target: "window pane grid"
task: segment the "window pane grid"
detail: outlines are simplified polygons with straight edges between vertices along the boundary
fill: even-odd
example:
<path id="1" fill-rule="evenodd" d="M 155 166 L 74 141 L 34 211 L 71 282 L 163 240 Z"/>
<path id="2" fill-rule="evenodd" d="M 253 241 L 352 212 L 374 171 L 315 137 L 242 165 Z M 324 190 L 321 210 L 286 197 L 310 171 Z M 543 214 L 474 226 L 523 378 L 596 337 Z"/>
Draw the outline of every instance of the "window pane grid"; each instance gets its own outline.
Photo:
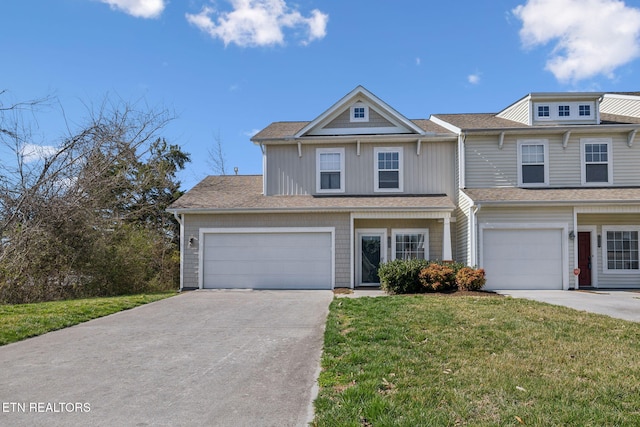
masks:
<path id="1" fill-rule="evenodd" d="M 550 113 L 549 110 L 549 106 L 539 106 L 538 109 L 538 116 L 541 117 L 549 117 Z"/>
<path id="2" fill-rule="evenodd" d="M 320 156 L 320 171 L 340 171 L 341 168 L 340 153 L 321 153 Z"/>
<path id="3" fill-rule="evenodd" d="M 533 144 L 522 144 L 522 164 L 544 164 L 544 146 L 539 144 L 531 145 Z"/>
<path id="4" fill-rule="evenodd" d="M 411 259 L 425 259 L 425 236 L 422 232 L 417 234 L 397 234 L 395 239 L 396 251 L 396 259 L 400 259 L 404 260 Z"/>
<path id="5" fill-rule="evenodd" d="M 604 163 L 608 162 L 608 153 L 607 144 L 585 144 L 585 161 L 588 163 Z"/>
<path id="6" fill-rule="evenodd" d="M 607 263 L 608 269 L 615 270 L 636 270 L 640 269 L 640 262 L 638 244 L 638 231 L 607 231 Z"/>
<path id="7" fill-rule="evenodd" d="M 591 115 L 590 110 L 590 105 L 580 105 L 579 108 L 579 116 L 589 116 Z"/>
<path id="8" fill-rule="evenodd" d="M 570 116 L 570 106 L 568 105 L 562 105 L 558 107 L 558 115 L 561 117 L 565 117 Z"/>
<path id="9" fill-rule="evenodd" d="M 378 154 L 378 169 L 383 170 L 399 170 L 399 152 L 382 152 Z"/>

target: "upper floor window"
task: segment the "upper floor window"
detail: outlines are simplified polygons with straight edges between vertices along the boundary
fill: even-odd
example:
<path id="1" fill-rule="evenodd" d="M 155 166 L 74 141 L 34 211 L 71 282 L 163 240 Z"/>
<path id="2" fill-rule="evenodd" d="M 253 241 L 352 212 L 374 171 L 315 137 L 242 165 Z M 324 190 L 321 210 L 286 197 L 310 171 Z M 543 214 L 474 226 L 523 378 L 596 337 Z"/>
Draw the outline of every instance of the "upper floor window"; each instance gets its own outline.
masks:
<path id="1" fill-rule="evenodd" d="M 519 162 L 518 169 L 518 180 L 520 186 L 525 186 L 548 185 L 548 142 L 545 140 L 526 140 L 518 142 L 518 158 Z"/>
<path id="2" fill-rule="evenodd" d="M 401 147 L 386 148 L 378 147 L 374 148 L 375 170 L 375 175 L 374 179 L 375 183 L 374 191 L 403 191 L 403 170 L 402 168 L 403 152 Z"/>
<path id="3" fill-rule="evenodd" d="M 358 102 L 353 105 L 350 109 L 350 122 L 365 122 L 369 120 L 369 108 L 364 103 Z"/>
<path id="4" fill-rule="evenodd" d="M 629 226 L 603 226 L 603 234 L 606 238 L 606 252 L 603 251 L 604 270 L 610 272 L 637 272 L 640 268 L 639 245 L 639 227 Z"/>
<path id="5" fill-rule="evenodd" d="M 583 159 L 582 164 L 582 184 L 612 184 L 611 149 L 611 143 L 609 139 L 590 138 L 586 138 L 581 140 L 582 155 Z"/>
<path id="6" fill-rule="evenodd" d="M 541 105 L 539 106 L 538 107 L 538 117 L 549 117 L 550 115 L 550 110 L 548 105 Z"/>
<path id="7" fill-rule="evenodd" d="M 570 115 L 570 106 L 568 105 L 562 105 L 558 106 L 558 116 L 561 117 L 569 117 Z"/>
<path id="8" fill-rule="evenodd" d="M 316 189 L 318 193 L 344 192 L 344 148 L 318 148 L 316 151 Z"/>
<path id="9" fill-rule="evenodd" d="M 590 105 L 579 105 L 579 116 L 583 117 L 587 116 L 591 116 L 591 110 Z"/>

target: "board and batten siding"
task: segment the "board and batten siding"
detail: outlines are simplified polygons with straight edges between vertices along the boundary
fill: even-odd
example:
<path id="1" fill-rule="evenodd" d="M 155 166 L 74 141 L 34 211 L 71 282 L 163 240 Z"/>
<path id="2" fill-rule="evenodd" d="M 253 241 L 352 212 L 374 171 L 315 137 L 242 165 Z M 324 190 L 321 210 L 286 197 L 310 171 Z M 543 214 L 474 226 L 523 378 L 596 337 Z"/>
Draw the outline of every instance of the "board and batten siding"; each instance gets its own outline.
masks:
<path id="1" fill-rule="evenodd" d="M 335 287 L 349 287 L 351 282 L 350 257 L 350 217 L 348 213 L 258 213 L 254 214 L 185 214 L 184 219 L 183 266 L 183 287 L 198 287 L 199 263 L 199 233 L 201 228 L 238 228 L 297 227 L 335 227 Z M 188 243 L 190 238 L 196 238 L 191 248 Z"/>
<path id="2" fill-rule="evenodd" d="M 537 207 L 515 208 L 502 208 L 482 207 L 478 213 L 478 222 L 479 226 L 490 224 L 499 227 L 500 224 L 522 224 L 523 227 L 536 226 L 544 224 L 566 224 L 568 230 L 572 230 L 576 229 L 573 223 L 573 207 Z M 568 262 L 565 273 L 571 287 L 573 283 L 574 253 L 574 247 L 573 242 L 569 241 L 568 236 L 563 236 L 563 244 L 566 243 L 568 250 Z"/>
<path id="3" fill-rule="evenodd" d="M 601 236 L 601 247 L 591 248 L 592 254 L 596 259 L 597 271 L 597 283 L 598 287 L 609 288 L 638 288 L 640 285 L 640 271 L 634 272 L 610 273 L 605 273 L 604 268 L 606 245 L 606 237 L 603 233 L 603 226 L 622 226 L 627 225 L 636 227 L 640 226 L 640 215 L 636 213 L 624 214 L 601 213 L 597 214 L 584 214 L 578 213 L 577 218 L 578 226 L 595 226 L 596 230 L 596 234 Z"/>
<path id="4" fill-rule="evenodd" d="M 546 134 L 531 136 L 522 135 L 518 136 L 509 135 L 505 136 L 502 149 L 498 148 L 498 136 L 468 137 L 466 143 L 466 188 L 511 187 L 518 187 L 518 155 L 517 150 L 518 140 L 547 140 L 549 157 L 549 187 L 578 187 L 582 185 L 582 164 L 581 141 L 586 138 L 605 138 L 611 141 L 612 156 L 611 163 L 613 174 L 613 186 L 640 186 L 640 177 L 637 172 L 637 166 L 640 162 L 640 144 L 636 143 L 629 147 L 626 133 L 612 133 L 584 134 L 573 132 L 568 140 L 566 147 L 563 146 L 563 134 Z"/>
<path id="5" fill-rule="evenodd" d="M 361 143 L 359 156 L 356 143 L 342 144 L 302 144 L 302 156 L 298 155 L 298 145 L 267 145 L 267 195 L 299 195 L 316 193 L 316 148 L 345 148 L 345 191 L 344 195 L 379 195 L 384 193 L 374 192 L 374 176 L 375 172 L 374 155 L 374 147 L 403 147 L 403 194 L 447 194 L 453 199 L 456 193 L 455 174 L 455 155 L 456 143 L 451 141 L 443 142 L 434 142 L 422 141 L 420 155 L 417 154 L 417 143 L 394 144 L 376 143 Z"/>

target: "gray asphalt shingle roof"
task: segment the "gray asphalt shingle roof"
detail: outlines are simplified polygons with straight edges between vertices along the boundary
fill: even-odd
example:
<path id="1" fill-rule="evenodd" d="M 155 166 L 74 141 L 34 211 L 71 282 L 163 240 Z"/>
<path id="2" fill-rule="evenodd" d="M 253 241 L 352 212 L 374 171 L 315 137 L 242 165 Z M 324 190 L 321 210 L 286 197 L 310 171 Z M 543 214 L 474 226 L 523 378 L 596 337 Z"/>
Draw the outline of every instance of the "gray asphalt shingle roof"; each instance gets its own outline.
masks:
<path id="1" fill-rule="evenodd" d="M 263 196 L 262 175 L 233 175 L 231 176 L 210 176 L 206 178 L 181 197 L 170 206 L 168 210 L 189 211 L 197 211 L 262 210 L 367 210 L 452 210 L 456 208 L 450 198 L 444 195 L 362 196 L 317 196 L 305 195 L 283 196 Z"/>
<path id="2" fill-rule="evenodd" d="M 640 187 L 593 188 L 510 188 L 477 188 L 461 190 L 477 204 L 528 203 L 542 203 L 574 204 L 581 203 L 585 204 L 596 203 L 640 203 Z"/>

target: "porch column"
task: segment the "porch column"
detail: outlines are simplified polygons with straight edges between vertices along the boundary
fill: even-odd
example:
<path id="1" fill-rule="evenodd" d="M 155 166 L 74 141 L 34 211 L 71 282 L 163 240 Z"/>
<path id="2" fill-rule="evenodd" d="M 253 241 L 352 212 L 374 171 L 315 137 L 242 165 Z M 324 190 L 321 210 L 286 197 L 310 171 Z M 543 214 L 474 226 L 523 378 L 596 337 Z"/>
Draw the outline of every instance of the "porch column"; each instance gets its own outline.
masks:
<path id="1" fill-rule="evenodd" d="M 443 242 L 442 261 L 452 261 L 451 231 L 450 228 L 450 217 L 448 216 L 443 219 Z"/>

